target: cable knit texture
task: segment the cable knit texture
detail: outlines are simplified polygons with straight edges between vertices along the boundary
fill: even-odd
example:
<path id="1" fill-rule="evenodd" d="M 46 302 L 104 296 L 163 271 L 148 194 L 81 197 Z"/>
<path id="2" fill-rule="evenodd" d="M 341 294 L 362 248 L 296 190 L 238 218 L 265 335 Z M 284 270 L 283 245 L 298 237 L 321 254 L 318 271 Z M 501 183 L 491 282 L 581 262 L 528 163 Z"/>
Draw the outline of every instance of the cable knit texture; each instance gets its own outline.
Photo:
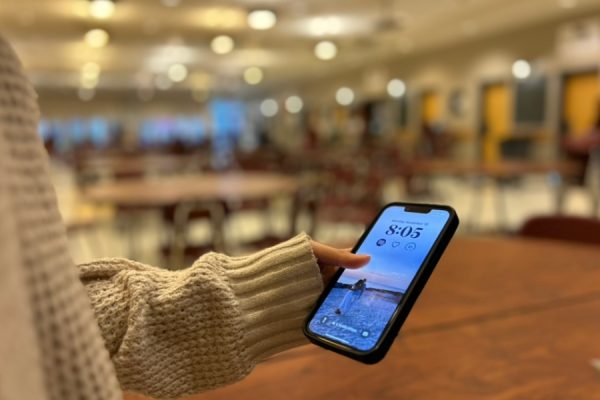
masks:
<path id="1" fill-rule="evenodd" d="M 212 253 L 200 258 L 190 269 L 169 271 L 122 259 L 102 260 L 80 266 L 79 273 L 68 252 L 66 236 L 49 175 L 47 157 L 37 133 L 38 109 L 34 92 L 10 47 L 0 37 L 0 253 L 2 260 L 0 273 L 0 400 L 59 400 L 82 399 L 116 400 L 122 398 L 121 388 L 160 398 L 173 398 L 213 388 L 242 378 L 261 360 L 277 352 L 305 342 L 301 332 L 301 322 L 323 287 L 307 235 L 300 235 L 273 248 L 245 257 L 230 257 Z"/>
<path id="2" fill-rule="evenodd" d="M 194 393 L 236 381 L 247 375 L 256 363 L 275 353 L 305 342 L 301 329 L 303 321 L 321 289 L 322 285 L 308 236 L 303 234 L 276 246 L 247 257 L 230 257 L 213 253 L 203 256 L 190 268 L 178 271 L 169 271 L 122 259 L 107 259 L 80 265 L 81 278 L 88 290 L 96 315 L 121 383 L 126 389 L 163 398 L 171 398 Z"/>

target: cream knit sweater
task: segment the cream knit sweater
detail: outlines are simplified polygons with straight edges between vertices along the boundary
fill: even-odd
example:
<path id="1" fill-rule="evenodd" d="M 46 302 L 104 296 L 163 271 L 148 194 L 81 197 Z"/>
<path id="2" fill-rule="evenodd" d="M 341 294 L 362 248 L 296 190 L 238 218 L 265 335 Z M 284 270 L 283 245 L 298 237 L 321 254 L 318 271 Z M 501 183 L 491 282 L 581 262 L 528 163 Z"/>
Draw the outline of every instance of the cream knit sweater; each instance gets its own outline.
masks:
<path id="1" fill-rule="evenodd" d="M 47 156 L 37 134 L 38 111 L 34 93 L 11 49 L 0 37 L 0 264 L 0 400 L 120 399 L 121 388 L 160 398 L 173 398 L 202 391 L 239 380 L 248 374 L 256 363 L 277 352 L 305 342 L 300 328 L 304 318 L 323 286 L 307 235 L 300 235 L 284 243 L 251 256 L 233 257 L 211 253 L 202 257 L 186 270 L 169 271 L 122 259 L 106 259 L 76 267 L 69 256 L 65 233 L 48 172 Z"/>

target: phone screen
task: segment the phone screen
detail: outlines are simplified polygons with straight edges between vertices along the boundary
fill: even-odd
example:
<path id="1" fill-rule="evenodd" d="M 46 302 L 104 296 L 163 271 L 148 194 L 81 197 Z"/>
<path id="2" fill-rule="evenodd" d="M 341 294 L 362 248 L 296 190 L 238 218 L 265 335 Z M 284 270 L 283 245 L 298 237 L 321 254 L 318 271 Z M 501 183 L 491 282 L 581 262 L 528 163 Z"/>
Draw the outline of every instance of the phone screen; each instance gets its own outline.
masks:
<path id="1" fill-rule="evenodd" d="M 361 351 L 370 351 L 376 346 L 395 312 L 426 258 L 450 217 L 450 213 L 446 210 L 434 209 L 417 212 L 407 211 L 404 206 L 393 206 L 384 210 L 356 252 L 372 256 L 369 264 L 359 269 L 345 269 L 309 323 L 307 328 L 313 333 Z"/>

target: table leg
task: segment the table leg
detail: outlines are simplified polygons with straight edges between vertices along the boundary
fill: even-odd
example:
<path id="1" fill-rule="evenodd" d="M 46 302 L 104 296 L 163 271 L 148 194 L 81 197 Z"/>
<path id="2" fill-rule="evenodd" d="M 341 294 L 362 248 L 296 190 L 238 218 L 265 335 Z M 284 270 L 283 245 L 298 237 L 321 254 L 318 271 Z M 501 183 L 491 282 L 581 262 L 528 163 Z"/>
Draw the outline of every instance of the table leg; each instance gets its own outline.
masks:
<path id="1" fill-rule="evenodd" d="M 298 220 L 300 212 L 300 197 L 299 193 L 295 193 L 292 197 L 291 201 L 290 218 L 288 232 L 288 237 L 294 236 L 298 231 Z"/>
<path id="2" fill-rule="evenodd" d="M 222 205 L 218 203 L 212 204 L 197 204 L 183 203 L 176 206 L 174 215 L 173 228 L 173 232 L 170 245 L 170 263 L 172 267 L 177 268 L 181 267 L 185 261 L 185 254 L 187 243 L 187 238 L 190 213 L 196 209 L 208 210 L 211 227 L 213 236 L 211 245 L 215 251 L 222 252 L 226 250 L 226 245 L 223 232 L 224 218 L 225 213 Z"/>
<path id="3" fill-rule="evenodd" d="M 496 218 L 498 230 L 503 233 L 508 232 L 508 226 L 507 222 L 508 218 L 508 214 L 506 202 L 507 195 L 506 191 L 508 186 L 509 185 L 500 178 L 496 180 L 495 202 L 496 202 Z"/>
<path id="4" fill-rule="evenodd" d="M 469 231 L 474 232 L 476 229 L 476 218 L 481 217 L 482 211 L 481 213 L 482 208 L 483 194 L 485 179 L 483 176 L 474 176 L 473 185 L 473 192 L 470 210 L 467 227 Z"/>
<path id="5" fill-rule="evenodd" d="M 170 247 L 170 257 L 169 261 L 171 268 L 176 268 L 181 267 L 184 261 L 188 218 L 190 207 L 187 203 L 176 205 L 173 220 L 173 226 Z"/>
<path id="6" fill-rule="evenodd" d="M 228 247 L 227 242 L 225 238 L 224 232 L 225 216 L 225 206 L 221 203 L 214 203 L 209 207 L 211 216 L 211 222 L 213 230 L 213 246 L 216 251 L 222 252 L 226 252 Z"/>
<path id="7" fill-rule="evenodd" d="M 591 199 L 592 211 L 592 216 L 597 217 L 600 210 L 600 149 L 596 149 L 591 151 L 590 157 L 588 162 L 586 176 L 586 186 L 589 187 Z"/>
<path id="8" fill-rule="evenodd" d="M 128 210 L 122 210 L 122 216 L 126 224 L 125 228 L 126 232 L 127 240 L 127 258 L 134 260 L 138 260 L 139 254 L 137 243 L 137 236 L 139 225 L 140 218 L 136 210 L 126 209 Z"/>
<path id="9" fill-rule="evenodd" d="M 554 209 L 556 214 L 561 214 L 563 210 L 566 195 L 567 187 L 564 177 L 557 171 L 550 171 L 547 178 L 550 185 L 554 192 Z"/>

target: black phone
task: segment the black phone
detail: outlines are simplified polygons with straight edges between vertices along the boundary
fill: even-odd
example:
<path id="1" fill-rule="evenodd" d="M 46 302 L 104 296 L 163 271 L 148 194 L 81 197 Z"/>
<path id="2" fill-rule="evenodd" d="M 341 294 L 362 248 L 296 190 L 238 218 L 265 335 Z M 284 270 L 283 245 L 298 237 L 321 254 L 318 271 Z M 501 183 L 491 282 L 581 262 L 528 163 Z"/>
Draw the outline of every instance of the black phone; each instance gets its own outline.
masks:
<path id="1" fill-rule="evenodd" d="M 385 356 L 412 307 L 457 228 L 459 221 L 455 211 L 450 206 L 406 203 L 393 203 L 385 206 L 358 241 L 352 252 L 371 255 L 370 264 L 358 269 L 346 269 L 340 268 L 320 297 L 304 326 L 304 332 L 310 341 L 322 347 L 368 364 L 376 363 Z"/>

